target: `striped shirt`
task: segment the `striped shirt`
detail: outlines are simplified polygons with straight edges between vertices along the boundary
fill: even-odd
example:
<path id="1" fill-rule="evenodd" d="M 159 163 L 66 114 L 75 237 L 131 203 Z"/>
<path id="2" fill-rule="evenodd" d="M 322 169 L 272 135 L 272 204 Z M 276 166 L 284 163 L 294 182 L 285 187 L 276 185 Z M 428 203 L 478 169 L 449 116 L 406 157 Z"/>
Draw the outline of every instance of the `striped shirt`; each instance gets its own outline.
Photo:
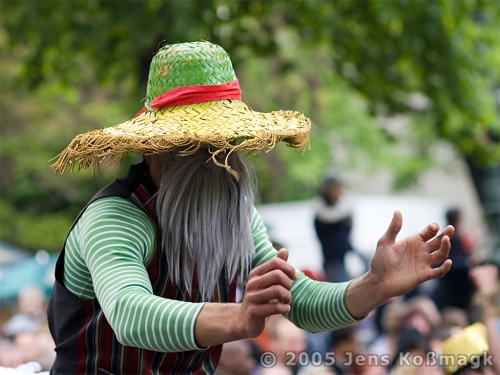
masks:
<path id="1" fill-rule="evenodd" d="M 125 345 L 161 352 L 176 352 L 201 349 L 196 344 L 194 334 L 194 324 L 203 304 L 166 299 L 154 295 L 146 266 L 153 256 L 155 245 L 155 231 L 153 223 L 145 213 L 129 201 L 118 197 L 107 197 L 94 202 L 89 206 L 71 232 L 67 239 L 64 272 L 64 282 L 68 290 L 82 299 L 97 299 L 119 342 Z M 292 283 L 291 311 L 285 316 L 300 328 L 312 333 L 340 328 L 358 321 L 349 314 L 344 298 L 350 281 L 336 284 L 314 281 L 297 271 L 298 278 Z M 252 264 L 253 268 L 275 257 L 277 253 L 268 238 L 266 229 L 258 212 L 254 208 L 252 223 L 255 252 Z"/>

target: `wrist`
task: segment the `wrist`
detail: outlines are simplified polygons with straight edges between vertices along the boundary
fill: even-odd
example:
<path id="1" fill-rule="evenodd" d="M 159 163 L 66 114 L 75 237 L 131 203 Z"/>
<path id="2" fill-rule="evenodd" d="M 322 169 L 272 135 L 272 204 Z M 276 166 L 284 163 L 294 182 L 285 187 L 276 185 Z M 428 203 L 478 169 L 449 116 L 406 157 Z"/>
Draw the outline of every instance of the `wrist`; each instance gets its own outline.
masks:
<path id="1" fill-rule="evenodd" d="M 234 341 L 246 339 L 251 338 L 251 336 L 248 332 L 244 324 L 244 318 L 240 316 L 241 307 L 241 303 L 237 304 L 231 304 L 231 309 L 230 318 L 228 322 L 229 324 L 228 328 L 232 335 L 235 339 Z"/>
<path id="2" fill-rule="evenodd" d="M 367 272 L 366 274 L 352 281 L 347 290 L 346 299 L 346 304 L 349 311 L 354 318 L 359 319 L 363 318 L 372 310 L 386 302 L 388 298 L 386 298 L 382 295 L 379 281 L 371 272 Z"/>
<path id="3" fill-rule="evenodd" d="M 206 303 L 200 311 L 196 320 L 194 330 L 195 338 L 195 342 L 198 347 L 204 348 L 246 338 L 246 332 L 244 324 L 240 323 L 244 320 L 239 318 L 241 304 L 231 303 Z"/>
<path id="4" fill-rule="evenodd" d="M 374 303 L 376 303 L 377 307 L 386 303 L 392 296 L 386 295 L 385 290 L 379 278 L 373 274 L 374 273 L 370 270 L 362 276 L 364 285 L 366 285 L 367 290 L 369 290 L 372 295 L 374 299 Z"/>

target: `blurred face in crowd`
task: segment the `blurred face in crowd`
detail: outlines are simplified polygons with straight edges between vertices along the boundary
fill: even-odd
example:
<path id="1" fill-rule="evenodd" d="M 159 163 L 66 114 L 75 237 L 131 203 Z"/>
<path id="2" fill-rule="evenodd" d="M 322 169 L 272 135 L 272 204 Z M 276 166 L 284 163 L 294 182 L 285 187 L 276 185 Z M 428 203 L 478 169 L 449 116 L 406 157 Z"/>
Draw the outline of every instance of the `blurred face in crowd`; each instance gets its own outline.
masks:
<path id="1" fill-rule="evenodd" d="M 294 362 L 297 362 L 299 353 L 306 350 L 305 336 L 304 331 L 298 328 L 292 323 L 283 317 L 279 317 L 275 323 L 275 327 L 271 336 L 272 346 L 272 351 L 276 354 L 278 362 L 284 364 L 290 359 L 291 355 L 286 353 L 295 353 L 296 357 Z"/>
<path id="2" fill-rule="evenodd" d="M 44 311 L 44 307 L 43 305 L 44 301 L 44 297 L 42 291 L 36 288 L 28 288 L 21 291 L 18 297 L 18 304 L 20 312 L 27 315 L 32 316 Z"/>
<path id="3" fill-rule="evenodd" d="M 424 337 L 430 334 L 432 329 L 432 325 L 424 314 L 420 312 L 416 311 L 411 314 L 404 319 L 403 327 L 406 329 L 414 328 L 420 332 Z"/>
<path id="4" fill-rule="evenodd" d="M 7 341 L 0 341 L 0 366 L 5 367 L 17 367 L 23 363 L 23 354 L 20 348 Z"/>
<path id="5" fill-rule="evenodd" d="M 341 185 L 338 183 L 328 184 L 325 190 L 325 193 L 326 197 L 331 204 L 333 204 L 337 202 L 341 195 L 342 191 Z"/>
<path id="6" fill-rule="evenodd" d="M 342 340 L 338 342 L 333 346 L 332 350 L 336 352 L 340 356 L 347 356 L 347 353 L 355 353 L 357 352 L 359 347 L 359 343 L 357 339 L 357 336 L 354 331 L 353 331 L 351 335 L 349 336 L 347 340 Z"/>
<path id="7" fill-rule="evenodd" d="M 224 374 L 228 374 L 249 375 L 256 365 L 255 360 L 252 358 L 249 344 L 245 341 L 241 340 L 224 344 L 219 364 L 220 370 L 222 370 Z"/>
<path id="8" fill-rule="evenodd" d="M 40 348 L 36 339 L 36 335 L 32 333 L 27 332 L 23 332 L 16 335 L 14 341 L 17 347 L 20 348 L 23 358 L 23 363 L 34 361 L 38 361 L 37 360 L 40 354 Z"/>

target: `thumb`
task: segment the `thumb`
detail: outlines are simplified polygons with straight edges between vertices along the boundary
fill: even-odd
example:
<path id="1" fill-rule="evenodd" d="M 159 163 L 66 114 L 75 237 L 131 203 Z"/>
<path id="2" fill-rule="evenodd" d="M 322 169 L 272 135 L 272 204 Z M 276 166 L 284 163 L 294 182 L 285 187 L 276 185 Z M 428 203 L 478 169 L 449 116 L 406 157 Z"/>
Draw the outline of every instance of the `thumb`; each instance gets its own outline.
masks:
<path id="1" fill-rule="evenodd" d="M 283 248 L 278 251 L 277 257 L 287 262 L 288 260 L 289 253 L 287 249 Z"/>
<path id="2" fill-rule="evenodd" d="M 389 226 L 386 232 L 380 239 L 378 242 L 378 246 L 385 246 L 393 244 L 395 242 L 396 238 L 402 227 L 402 216 L 399 211 L 395 211 L 393 217 Z"/>

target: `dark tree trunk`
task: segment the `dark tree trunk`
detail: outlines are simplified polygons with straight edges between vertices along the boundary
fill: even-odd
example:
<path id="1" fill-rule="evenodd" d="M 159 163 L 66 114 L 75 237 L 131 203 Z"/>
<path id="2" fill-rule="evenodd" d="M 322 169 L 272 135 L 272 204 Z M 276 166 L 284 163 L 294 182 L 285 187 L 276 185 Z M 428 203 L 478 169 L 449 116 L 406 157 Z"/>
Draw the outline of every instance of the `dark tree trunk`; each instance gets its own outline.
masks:
<path id="1" fill-rule="evenodd" d="M 474 185 L 485 214 L 485 218 L 487 222 L 494 241 L 493 248 L 492 258 L 500 263 L 500 163 L 492 166 L 483 166 L 478 164 L 472 159 L 467 157 L 466 160 Z"/>

